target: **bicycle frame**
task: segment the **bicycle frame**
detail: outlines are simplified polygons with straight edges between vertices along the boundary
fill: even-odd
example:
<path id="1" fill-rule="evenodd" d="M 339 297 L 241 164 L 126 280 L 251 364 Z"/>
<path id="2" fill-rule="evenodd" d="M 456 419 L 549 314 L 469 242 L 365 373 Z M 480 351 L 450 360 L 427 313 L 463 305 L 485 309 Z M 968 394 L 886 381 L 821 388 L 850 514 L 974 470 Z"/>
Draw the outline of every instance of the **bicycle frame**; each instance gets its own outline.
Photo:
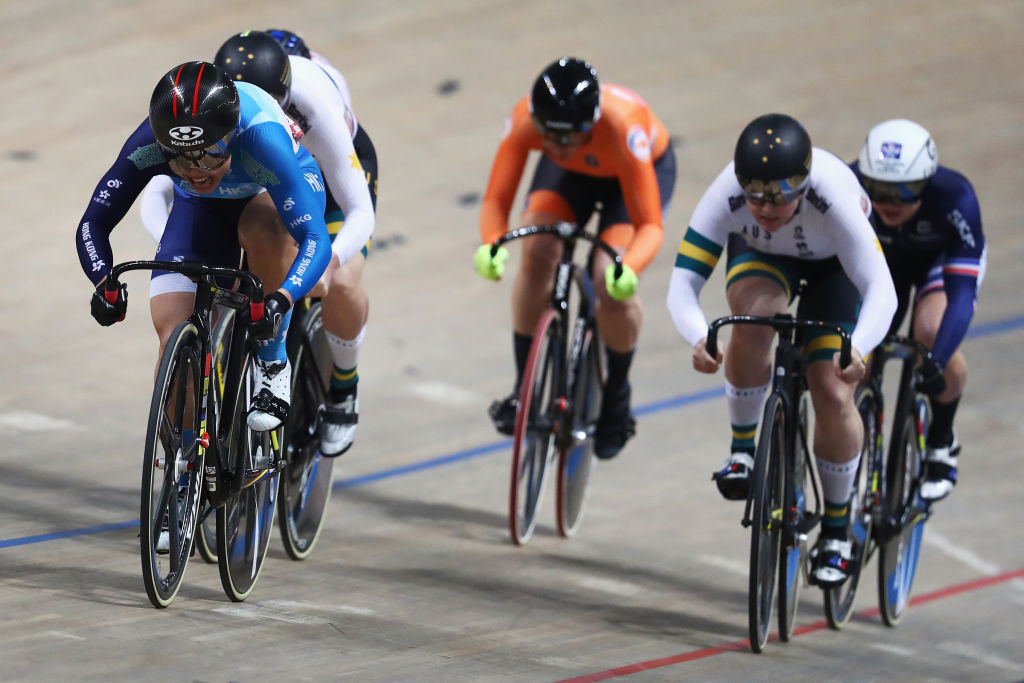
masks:
<path id="1" fill-rule="evenodd" d="M 876 443 L 873 445 L 870 478 L 872 511 L 876 533 L 876 542 L 882 543 L 900 534 L 909 525 L 923 522 L 930 514 L 930 506 L 921 507 L 908 502 L 898 515 L 883 516 L 882 512 L 888 480 L 884 469 L 890 459 L 901 456 L 893 451 L 899 446 L 897 430 L 902 426 L 905 416 L 910 414 L 915 416 L 915 436 L 923 453 L 927 422 L 927 407 L 919 408 L 918 393 L 915 388 L 920 374 L 920 362 L 931 358 L 930 350 L 917 340 L 899 335 L 890 335 L 871 355 L 869 372 L 867 382 L 873 389 L 879 405 Z M 885 364 L 892 359 L 901 362 L 899 386 L 894 411 L 893 432 L 890 437 L 888 457 L 884 457 L 883 430 L 885 408 L 882 387 Z M 906 497 L 908 501 L 915 501 L 922 481 L 923 472 L 919 471 L 911 478 L 909 493 Z"/>
<path id="2" fill-rule="evenodd" d="M 212 508 L 222 507 L 230 497 L 245 487 L 258 481 L 258 477 L 247 482 L 243 472 L 232 472 L 227 457 L 233 417 L 230 410 L 221 411 L 221 406 L 233 406 L 237 396 L 237 384 L 229 381 L 225 388 L 227 392 L 218 403 L 219 381 L 211 381 L 214 370 L 212 366 L 213 348 L 211 317 L 215 305 L 223 305 L 239 311 L 249 308 L 249 319 L 257 320 L 263 316 L 263 292 L 261 282 L 251 273 L 238 269 L 208 266 L 200 264 L 159 261 L 133 261 L 114 265 L 105 283 L 105 297 L 111 302 L 116 301 L 120 274 L 136 270 L 164 270 L 179 273 L 198 280 L 194 306 L 188 320 L 197 327 L 203 366 L 203 385 L 199 431 L 197 438 L 200 455 L 214 454 L 215 465 L 206 461 L 204 476 L 206 500 Z M 248 336 L 245 324 L 241 321 L 232 329 L 228 362 L 228 368 L 240 367 L 246 344 L 254 343 Z M 233 291 L 216 284 L 219 277 L 238 281 L 241 292 Z M 270 436 L 276 443 L 276 430 Z"/>
<path id="3" fill-rule="evenodd" d="M 622 259 L 618 253 L 598 236 L 587 232 L 570 221 L 551 224 L 528 226 L 512 230 L 491 243 L 492 255 L 497 253 L 498 248 L 511 241 L 525 237 L 544 234 L 555 236 L 561 241 L 563 248 L 557 269 L 549 307 L 557 312 L 562 330 L 567 331 L 568 339 L 563 335 L 560 343 L 568 346 L 557 349 L 567 361 L 565 372 L 555 379 L 559 393 L 559 416 L 573 415 L 575 366 L 587 332 L 595 327 L 594 316 L 594 303 L 596 299 L 593 281 L 590 276 L 596 250 L 600 249 L 611 258 L 616 268 L 616 278 L 622 273 Z M 579 303 L 574 324 L 570 327 L 570 312 L 569 296 L 573 279 L 578 279 L 585 294 Z M 556 446 L 560 449 L 571 446 L 574 439 L 579 439 L 586 435 L 573 435 L 571 429 L 562 428 L 567 422 L 559 419 L 556 429 Z M 592 246 L 586 261 L 586 267 L 582 268 L 574 260 L 576 247 L 580 239 L 591 242 Z"/>
<path id="4" fill-rule="evenodd" d="M 714 358 L 717 354 L 717 335 L 720 327 L 731 324 L 750 324 L 773 327 L 779 335 L 774 354 L 771 394 L 780 394 L 787 416 L 785 438 L 787 458 L 786 474 L 787 480 L 793 477 L 798 438 L 806 456 L 807 471 L 813 473 L 812 482 L 815 499 L 815 512 L 803 515 L 803 519 L 796 519 L 796 515 L 786 515 L 784 533 L 788 536 L 808 533 L 820 521 L 822 500 L 816 465 L 810 455 L 805 425 L 797 415 L 801 395 L 806 389 L 806 365 L 803 355 L 804 347 L 798 333 L 803 330 L 821 329 L 838 334 L 841 340 L 840 365 L 845 368 L 850 362 L 851 354 L 849 333 L 841 327 L 832 323 L 795 319 L 789 314 L 777 314 L 771 317 L 739 315 L 727 316 L 716 320 L 710 325 L 706 345 L 708 353 Z M 752 524 L 751 510 L 753 501 L 748 494 L 742 523 L 745 528 Z M 792 489 L 793 482 L 787 482 L 787 488 Z"/>

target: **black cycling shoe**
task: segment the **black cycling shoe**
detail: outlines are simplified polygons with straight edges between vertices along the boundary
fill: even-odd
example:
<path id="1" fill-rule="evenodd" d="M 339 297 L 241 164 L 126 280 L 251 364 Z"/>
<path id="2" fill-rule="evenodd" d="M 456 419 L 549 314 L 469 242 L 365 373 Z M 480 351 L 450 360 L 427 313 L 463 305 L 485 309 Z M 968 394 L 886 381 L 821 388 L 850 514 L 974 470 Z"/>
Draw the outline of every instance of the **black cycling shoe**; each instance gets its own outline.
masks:
<path id="1" fill-rule="evenodd" d="M 636 434 L 636 421 L 630 410 L 629 399 L 630 393 L 628 388 L 625 397 L 614 404 L 603 410 L 596 426 L 594 438 L 594 452 L 597 458 L 605 460 L 613 458 L 619 453 L 629 439 Z"/>
<path id="2" fill-rule="evenodd" d="M 750 478 L 754 463 L 752 455 L 738 450 L 728 456 L 721 469 L 713 473 L 712 478 L 716 483 L 721 495 L 728 500 L 746 500 L 749 494 Z"/>
<path id="3" fill-rule="evenodd" d="M 495 400 L 488 409 L 488 413 L 493 422 L 496 429 L 499 433 L 510 436 L 513 435 L 518 404 L 518 394 L 513 393 L 503 399 Z"/>

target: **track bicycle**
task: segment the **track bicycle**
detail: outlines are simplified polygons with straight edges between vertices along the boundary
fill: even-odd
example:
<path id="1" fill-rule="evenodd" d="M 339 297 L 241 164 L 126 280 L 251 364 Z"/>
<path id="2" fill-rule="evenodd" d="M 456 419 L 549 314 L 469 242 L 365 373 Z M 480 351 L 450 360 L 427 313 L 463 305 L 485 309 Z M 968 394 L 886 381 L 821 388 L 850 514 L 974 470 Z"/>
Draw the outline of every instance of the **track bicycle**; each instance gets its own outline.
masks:
<path id="1" fill-rule="evenodd" d="M 736 315 L 719 318 L 710 324 L 706 344 L 707 352 L 714 358 L 717 354 L 717 334 L 721 327 L 733 324 L 752 324 L 772 327 L 778 334 L 772 373 L 772 385 L 763 410 L 750 485 L 742 525 L 751 529 L 751 541 L 748 598 L 748 627 L 751 650 L 756 653 L 763 652 L 768 640 L 772 613 L 777 593 L 779 639 L 787 642 L 793 634 L 800 589 L 808 574 L 807 534 L 820 522 L 823 506 L 820 485 L 814 460 L 808 447 L 806 363 L 803 337 L 806 332 L 820 330 L 840 336 L 840 366 L 847 367 L 851 357 L 849 333 L 837 324 L 794 318 L 788 313 L 769 317 Z M 859 576 L 856 571 L 842 586 L 825 589 L 825 611 L 831 625 L 838 627 L 835 616 L 852 603 Z M 867 531 L 854 514 L 851 525 L 856 561 L 867 545 Z M 863 494 L 856 484 L 851 498 L 857 502 Z"/>
<path id="2" fill-rule="evenodd" d="M 156 376 L 145 445 L 140 512 L 140 545 L 143 577 L 148 597 L 155 608 L 167 607 L 177 594 L 201 523 L 202 502 L 216 512 L 216 550 L 222 586 L 230 599 L 240 602 L 250 594 L 262 569 L 273 524 L 279 471 L 284 465 L 280 447 L 282 427 L 268 432 L 253 432 L 246 423 L 246 414 L 255 389 L 253 367 L 259 342 L 248 334 L 248 323 L 263 316 L 263 294 L 261 281 L 245 270 L 163 261 L 132 261 L 114 266 L 105 284 L 107 300 L 117 296 L 120 275 L 131 270 L 167 270 L 198 279 L 193 314 L 174 329 L 165 347 Z M 210 325 L 214 306 L 225 306 L 237 311 L 223 341 L 227 349 L 217 353 Z M 224 364 L 223 380 L 212 372 L 215 353 Z M 221 283 L 237 281 L 239 292 Z"/>
<path id="3" fill-rule="evenodd" d="M 600 249 L 613 259 L 617 275 L 621 273 L 621 258 L 615 250 L 601 239 L 568 221 L 555 224 L 527 226 L 509 232 L 491 243 L 492 255 L 507 242 L 533 235 L 552 235 L 562 242 L 562 253 L 555 277 L 550 303 L 538 322 L 524 371 L 516 413 L 509 504 L 509 526 L 512 542 L 516 545 L 526 544 L 533 534 L 550 465 L 558 458 L 556 520 L 559 535 L 570 538 L 578 529 L 582 519 L 595 460 L 593 442 L 603 394 L 602 345 L 596 331 L 594 285 L 590 275 L 596 250 Z M 592 243 L 585 268 L 574 262 L 575 249 L 580 239 Z"/>
<path id="4" fill-rule="evenodd" d="M 917 390 L 922 363 L 932 357 L 928 348 L 915 339 L 892 334 L 871 354 L 867 379 L 858 390 L 856 401 L 864 422 L 867 436 L 870 428 L 867 476 L 867 495 L 858 514 L 873 521 L 871 539 L 866 556 L 878 551 L 878 599 L 883 622 L 889 626 L 897 625 L 909 604 L 911 588 L 916 572 L 925 523 L 930 514 L 930 505 L 919 496 L 924 477 L 925 438 L 930 420 L 930 405 L 926 396 Z M 901 361 L 900 376 L 888 450 L 884 446 L 884 404 L 882 387 L 885 364 L 891 360 Z"/>

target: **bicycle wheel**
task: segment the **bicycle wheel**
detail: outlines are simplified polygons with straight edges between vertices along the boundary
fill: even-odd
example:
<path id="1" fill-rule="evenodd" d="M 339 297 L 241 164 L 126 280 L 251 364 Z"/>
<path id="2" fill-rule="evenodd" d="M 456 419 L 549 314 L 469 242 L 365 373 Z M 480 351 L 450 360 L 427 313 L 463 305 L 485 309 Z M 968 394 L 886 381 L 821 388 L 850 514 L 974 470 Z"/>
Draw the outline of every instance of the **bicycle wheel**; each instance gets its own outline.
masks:
<path id="1" fill-rule="evenodd" d="M 826 590 L 824 603 L 826 618 L 831 628 L 838 630 L 847 624 L 851 616 L 862 569 L 867 562 L 872 530 L 871 488 L 868 477 L 873 449 L 877 441 L 878 412 L 879 408 L 876 394 L 872 388 L 863 385 L 856 393 L 855 404 L 864 428 L 864 435 L 859 464 L 850 499 L 850 524 L 849 531 L 853 548 L 854 573 L 840 586 Z"/>
<path id="2" fill-rule="evenodd" d="M 218 307 L 216 311 L 217 318 L 213 328 L 212 340 L 214 352 L 211 373 L 214 383 L 214 396 L 218 405 L 217 415 L 223 415 L 220 406 L 224 392 L 224 385 L 226 378 L 226 365 L 229 355 L 230 333 L 233 327 L 236 311 L 227 307 Z M 201 521 L 196 538 L 196 545 L 200 555 L 206 563 L 214 564 L 218 563 L 216 537 L 216 515 L 214 510 L 208 506 L 204 506 L 200 516 Z"/>
<path id="3" fill-rule="evenodd" d="M 764 410 L 751 484 L 751 540 L 748 606 L 750 647 L 756 653 L 762 652 L 767 643 L 776 584 L 776 572 L 779 567 L 783 516 L 785 473 L 786 423 L 784 400 L 779 394 L 771 394 L 768 399 Z"/>
<path id="4" fill-rule="evenodd" d="M 912 584 L 915 576 L 922 539 L 926 514 L 924 504 L 917 498 L 915 481 L 922 467 L 923 443 L 921 439 L 925 428 L 917 423 L 920 415 L 923 419 L 928 404 L 919 401 L 917 406 L 918 414 L 907 414 L 893 427 L 897 431 L 886 468 L 886 482 L 883 504 L 884 518 L 892 528 L 885 539 L 879 542 L 878 583 L 880 611 L 885 625 L 897 626 L 909 604 Z"/>
<path id="5" fill-rule="evenodd" d="M 785 509 L 789 516 L 782 534 L 779 571 L 778 619 L 780 640 L 787 643 L 793 633 L 801 588 L 805 582 L 807 569 L 807 533 L 801 528 L 807 508 L 806 496 L 812 485 L 807 465 L 809 461 L 805 439 L 807 432 L 807 395 L 805 391 L 800 397 L 798 413 L 799 431 L 794 436 L 795 455 L 792 468 L 792 488 L 787 485 Z"/>
<path id="6" fill-rule="evenodd" d="M 281 475 L 278 508 L 278 521 L 285 551 L 292 560 L 303 560 L 312 552 L 321 531 L 332 488 L 334 458 L 326 458 L 320 455 L 317 414 L 326 397 L 333 365 L 329 347 L 323 328 L 320 303 L 314 303 L 298 321 L 299 327 L 288 337 L 293 343 L 290 353 L 293 371 L 291 404 L 282 448 L 287 464 Z"/>
<path id="7" fill-rule="evenodd" d="M 171 603 L 178 591 L 192 550 L 201 495 L 204 453 L 199 440 L 205 429 L 205 423 L 201 417 L 202 407 L 203 365 L 200 358 L 197 329 L 191 322 L 183 322 L 176 327 L 165 348 L 158 371 L 151 404 L 142 475 L 140 515 L 140 544 L 142 572 L 147 595 L 154 607 L 165 608 Z"/>
<path id="8" fill-rule="evenodd" d="M 593 330 L 586 330 L 576 358 L 572 388 L 568 389 L 573 397 L 571 430 L 565 437 L 569 443 L 560 449 L 557 488 L 557 524 L 559 535 L 568 538 L 575 533 L 581 522 L 590 487 L 590 478 L 595 462 L 593 439 L 597 421 L 599 417 L 603 389 L 600 346 Z"/>
<path id="9" fill-rule="evenodd" d="M 549 464 L 554 454 L 557 401 L 564 359 L 560 321 L 555 311 L 548 308 L 538 323 L 524 373 L 515 425 L 510 487 L 509 520 L 511 538 L 514 544 L 521 545 L 529 540 L 535 528 Z"/>
<path id="10" fill-rule="evenodd" d="M 236 487 L 239 483 L 244 487 L 229 498 L 223 507 L 217 509 L 217 533 L 218 563 L 222 585 L 227 596 L 234 601 L 242 601 L 251 593 L 262 568 L 273 527 L 279 477 L 277 471 L 273 469 L 274 443 L 280 443 L 282 429 L 265 432 L 254 432 L 246 425 L 246 413 L 254 392 L 253 357 L 245 353 L 233 410 L 228 457 Z"/>

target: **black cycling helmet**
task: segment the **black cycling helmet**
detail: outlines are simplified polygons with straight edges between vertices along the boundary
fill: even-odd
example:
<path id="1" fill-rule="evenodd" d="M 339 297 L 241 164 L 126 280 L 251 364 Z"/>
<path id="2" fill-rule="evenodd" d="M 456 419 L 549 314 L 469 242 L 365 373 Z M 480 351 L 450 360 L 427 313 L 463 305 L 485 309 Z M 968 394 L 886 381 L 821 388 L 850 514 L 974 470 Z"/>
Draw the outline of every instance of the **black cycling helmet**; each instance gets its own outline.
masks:
<path id="1" fill-rule="evenodd" d="M 530 99 L 530 112 L 533 123 L 541 133 L 558 135 L 563 144 L 568 141 L 570 134 L 590 131 L 600 117 L 601 94 L 597 72 L 588 62 L 577 58 L 565 57 L 550 64 L 543 70 L 534 83 Z"/>
<path id="2" fill-rule="evenodd" d="M 158 144 L 173 156 L 182 153 L 205 153 L 218 150 L 223 152 L 239 121 L 239 98 L 234 84 L 212 63 L 196 61 L 182 64 L 168 71 L 156 85 L 150 101 L 149 120 Z"/>
<path id="3" fill-rule="evenodd" d="M 257 86 L 271 95 L 282 104 L 287 100 L 291 81 L 289 58 L 281 44 L 270 34 L 260 31 L 247 31 L 231 37 L 222 45 L 215 56 L 214 63 L 233 80 L 247 82 Z"/>
<path id="4" fill-rule="evenodd" d="M 802 194 L 811 169 L 812 146 L 809 135 L 800 123 L 788 115 L 774 113 L 760 116 L 746 126 L 737 142 L 734 155 L 736 177 L 748 199 L 761 203 L 768 202 L 779 204 L 788 203 Z"/>
<path id="5" fill-rule="evenodd" d="M 287 54 L 299 56 L 309 59 L 311 56 L 311 52 L 301 37 L 290 31 L 282 29 L 269 29 L 265 31 L 281 44 Z"/>

